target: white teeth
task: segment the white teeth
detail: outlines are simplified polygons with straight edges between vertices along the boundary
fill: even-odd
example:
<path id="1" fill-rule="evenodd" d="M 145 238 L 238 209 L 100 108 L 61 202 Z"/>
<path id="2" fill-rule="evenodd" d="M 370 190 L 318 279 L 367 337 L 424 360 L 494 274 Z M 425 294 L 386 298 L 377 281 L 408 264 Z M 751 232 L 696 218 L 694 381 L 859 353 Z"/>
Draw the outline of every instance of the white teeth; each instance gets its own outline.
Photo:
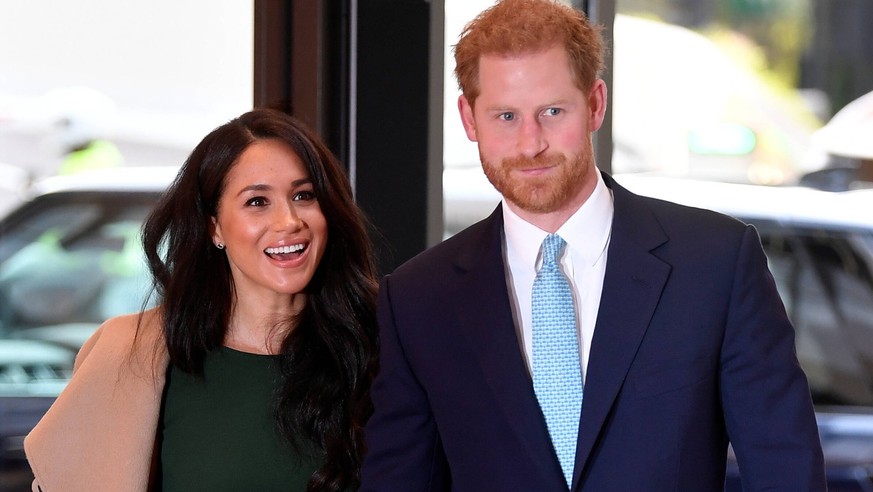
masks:
<path id="1" fill-rule="evenodd" d="M 287 254 L 300 251 L 305 248 L 305 244 L 297 244 L 293 245 L 280 247 L 273 247 L 265 249 L 265 253 L 270 254 Z"/>

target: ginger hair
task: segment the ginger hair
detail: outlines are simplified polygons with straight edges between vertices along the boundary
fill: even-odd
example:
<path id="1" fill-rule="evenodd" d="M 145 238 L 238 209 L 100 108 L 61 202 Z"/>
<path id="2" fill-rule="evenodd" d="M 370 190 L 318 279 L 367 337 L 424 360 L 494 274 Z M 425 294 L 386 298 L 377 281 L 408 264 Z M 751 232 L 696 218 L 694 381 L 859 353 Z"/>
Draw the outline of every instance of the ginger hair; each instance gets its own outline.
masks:
<path id="1" fill-rule="evenodd" d="M 552 0 L 502 0 L 479 14 L 474 20 L 467 24 L 454 48 L 455 74 L 460 89 L 472 106 L 479 94 L 479 60 L 484 55 L 509 56 L 541 52 L 561 44 L 566 49 L 576 84 L 580 90 L 588 92 L 604 68 L 604 45 L 601 35 L 601 26 L 592 24 L 583 12 Z"/>

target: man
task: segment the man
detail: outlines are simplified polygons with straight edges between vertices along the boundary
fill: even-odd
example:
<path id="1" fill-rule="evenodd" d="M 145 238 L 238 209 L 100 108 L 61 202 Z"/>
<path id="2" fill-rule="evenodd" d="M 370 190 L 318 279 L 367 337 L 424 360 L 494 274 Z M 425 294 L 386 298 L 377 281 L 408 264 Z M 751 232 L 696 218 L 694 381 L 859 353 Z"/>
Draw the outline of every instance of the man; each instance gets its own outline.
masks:
<path id="1" fill-rule="evenodd" d="M 632 195 L 594 167 L 591 134 L 601 126 L 606 106 L 606 86 L 598 77 L 604 55 L 599 31 L 578 11 L 546 0 L 503 0 L 468 24 L 455 50 L 456 72 L 462 91 L 458 106 L 468 138 L 477 142 L 485 174 L 505 198 L 491 216 L 406 263 L 384 279 L 379 294 L 382 349 L 381 368 L 372 390 L 375 412 L 366 428 L 369 451 L 362 470 L 362 490 L 553 491 L 712 491 L 723 490 L 728 442 L 735 448 L 745 487 L 750 490 L 825 490 L 822 457 L 807 381 L 795 358 L 793 329 L 778 296 L 755 230 L 726 216 Z"/>

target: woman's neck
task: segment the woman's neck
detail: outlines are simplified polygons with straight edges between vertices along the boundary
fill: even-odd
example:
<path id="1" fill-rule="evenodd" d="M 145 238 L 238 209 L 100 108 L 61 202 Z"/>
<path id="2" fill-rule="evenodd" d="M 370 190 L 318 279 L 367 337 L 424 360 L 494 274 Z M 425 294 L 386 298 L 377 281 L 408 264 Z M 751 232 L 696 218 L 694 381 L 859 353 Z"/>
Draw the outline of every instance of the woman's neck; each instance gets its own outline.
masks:
<path id="1" fill-rule="evenodd" d="M 289 299 L 285 297 L 276 299 L 271 302 L 256 301 L 238 297 L 232 309 L 230 322 L 225 336 L 224 345 L 239 351 L 252 353 L 273 355 L 279 353 L 283 342 L 295 324 L 294 317 L 301 312 L 305 302 L 305 294 L 298 294 Z"/>

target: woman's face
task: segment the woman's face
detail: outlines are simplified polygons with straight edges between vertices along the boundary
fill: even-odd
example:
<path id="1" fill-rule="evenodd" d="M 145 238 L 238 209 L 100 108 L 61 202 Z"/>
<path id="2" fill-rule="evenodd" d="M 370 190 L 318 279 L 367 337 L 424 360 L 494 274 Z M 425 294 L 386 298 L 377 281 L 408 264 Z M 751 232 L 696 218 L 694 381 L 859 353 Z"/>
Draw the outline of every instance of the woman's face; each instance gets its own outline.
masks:
<path id="1" fill-rule="evenodd" d="M 305 165 L 289 146 L 278 140 L 257 140 L 244 151 L 228 173 L 224 189 L 218 203 L 217 216 L 212 218 L 214 244 L 224 244 L 238 298 L 290 296 L 303 292 L 313 276 L 325 250 L 328 238 L 327 223 L 315 195 L 311 178 Z"/>

